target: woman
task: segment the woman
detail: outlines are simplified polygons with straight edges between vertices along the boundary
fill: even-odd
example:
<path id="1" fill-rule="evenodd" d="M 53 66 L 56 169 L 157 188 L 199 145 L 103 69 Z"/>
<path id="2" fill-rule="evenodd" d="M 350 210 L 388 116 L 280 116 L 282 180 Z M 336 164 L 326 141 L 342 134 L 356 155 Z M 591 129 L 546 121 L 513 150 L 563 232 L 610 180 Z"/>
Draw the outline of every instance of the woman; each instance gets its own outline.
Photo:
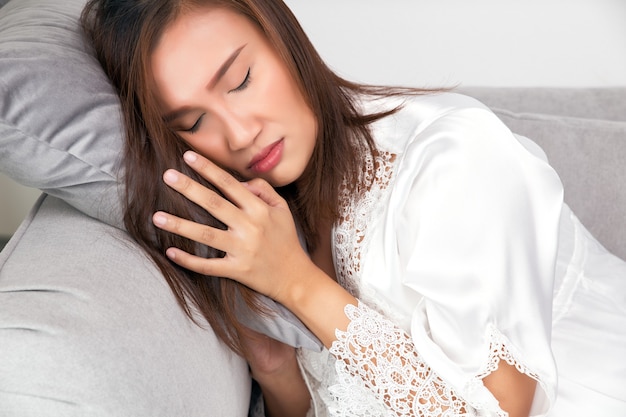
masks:
<path id="1" fill-rule="evenodd" d="M 623 294 L 626 265 L 596 244 L 562 202 L 562 185 L 535 144 L 511 134 L 488 109 L 473 100 L 450 93 L 363 86 L 341 79 L 324 65 L 288 8 L 279 0 L 169 0 L 133 1 L 91 0 L 84 11 L 83 23 L 105 70 L 120 93 L 127 132 L 125 163 L 127 195 L 126 226 L 160 267 L 184 309 L 199 309 L 224 341 L 248 358 L 253 376 L 260 383 L 268 415 L 385 415 L 411 416 L 478 415 L 508 416 L 593 414 L 616 415 L 626 412 L 626 398 L 618 388 L 626 379 L 618 353 L 624 353 L 624 312 L 616 309 Z M 238 293 L 260 314 L 264 314 L 252 290 L 271 297 L 293 311 L 328 349 L 320 353 L 300 351 L 253 334 L 235 319 L 234 300 Z M 605 371 L 583 346 L 571 346 L 567 338 L 582 331 L 576 313 L 590 318 L 597 305 L 603 307 L 602 331 L 621 334 L 603 355 L 613 359 Z M 590 387 L 582 385 L 583 368 L 597 376 Z M 557 392 L 555 354 L 564 388 Z"/>

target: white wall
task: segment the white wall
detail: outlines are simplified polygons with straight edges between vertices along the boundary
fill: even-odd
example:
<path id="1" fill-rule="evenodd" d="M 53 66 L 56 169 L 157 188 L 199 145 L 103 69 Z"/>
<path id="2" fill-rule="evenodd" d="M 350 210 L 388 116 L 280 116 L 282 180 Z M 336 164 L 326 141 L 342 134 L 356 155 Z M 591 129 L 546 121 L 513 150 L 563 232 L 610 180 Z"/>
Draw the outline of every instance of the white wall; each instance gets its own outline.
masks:
<path id="1" fill-rule="evenodd" d="M 365 82 L 422 86 L 454 85 L 535 86 L 626 86 L 626 0 L 286 0 L 325 59 L 343 75 Z M 12 233 L 36 198 L 38 192 L 18 186 L 0 175 L 0 235 Z"/>
<path id="2" fill-rule="evenodd" d="M 326 60 L 343 74 L 364 82 L 422 85 L 452 84 L 510 86 L 599 86 L 626 85 L 626 1 L 622 0 L 316 0 L 286 0 Z"/>

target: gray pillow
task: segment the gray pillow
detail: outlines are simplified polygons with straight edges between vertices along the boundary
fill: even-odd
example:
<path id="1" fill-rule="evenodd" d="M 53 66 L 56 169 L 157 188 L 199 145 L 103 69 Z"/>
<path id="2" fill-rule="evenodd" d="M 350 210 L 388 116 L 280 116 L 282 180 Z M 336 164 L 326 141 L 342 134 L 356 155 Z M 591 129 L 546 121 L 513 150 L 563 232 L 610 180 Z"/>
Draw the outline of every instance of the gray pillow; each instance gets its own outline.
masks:
<path id="1" fill-rule="evenodd" d="M 123 228 L 119 181 L 123 131 L 118 98 L 95 58 L 84 43 L 78 24 L 78 18 L 86 0 L 12 0 L 0 9 L 0 134 L 0 171 L 24 185 L 39 189 L 63 200 L 84 213 L 119 228 Z M 319 350 L 322 344 L 289 310 L 265 297 L 264 302 L 277 315 L 263 320 L 246 314 L 248 324 L 253 328 L 292 345 Z"/>
<path id="2" fill-rule="evenodd" d="M 117 182 L 119 167 L 122 132 L 117 98 L 94 57 L 89 54 L 78 31 L 77 18 L 85 0 L 44 1 L 40 0 L 23 0 L 8 2 L 0 11 L 0 94 L 0 171 L 20 183 L 59 197 L 83 212 L 121 228 L 121 213 Z"/>

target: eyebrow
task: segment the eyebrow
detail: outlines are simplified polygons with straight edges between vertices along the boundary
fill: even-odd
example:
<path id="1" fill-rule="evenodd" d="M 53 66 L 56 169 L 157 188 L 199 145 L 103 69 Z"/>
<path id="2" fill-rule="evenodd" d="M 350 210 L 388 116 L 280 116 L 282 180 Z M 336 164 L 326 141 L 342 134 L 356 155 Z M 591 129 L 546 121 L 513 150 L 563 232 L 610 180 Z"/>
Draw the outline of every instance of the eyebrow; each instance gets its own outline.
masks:
<path id="1" fill-rule="evenodd" d="M 223 63 L 218 69 L 215 74 L 207 85 L 207 89 L 213 89 L 215 86 L 223 77 L 235 61 L 239 55 L 246 45 L 242 45 L 242 46 L 235 50 Z M 179 109 L 175 110 L 168 113 L 163 116 L 163 120 L 167 123 L 171 122 L 175 120 L 192 111 L 192 108 L 188 106 L 185 106 Z"/>

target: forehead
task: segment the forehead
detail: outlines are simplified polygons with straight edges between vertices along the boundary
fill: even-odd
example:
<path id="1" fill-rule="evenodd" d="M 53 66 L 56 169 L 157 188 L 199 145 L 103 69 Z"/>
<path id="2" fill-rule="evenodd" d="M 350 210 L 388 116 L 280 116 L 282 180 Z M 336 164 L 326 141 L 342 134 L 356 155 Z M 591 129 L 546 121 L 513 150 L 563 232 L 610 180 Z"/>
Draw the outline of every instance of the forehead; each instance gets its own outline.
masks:
<path id="1" fill-rule="evenodd" d="M 184 9 L 174 20 L 167 24 L 163 32 L 160 44 L 162 41 L 175 36 L 185 36 L 219 34 L 231 36 L 239 32 L 253 29 L 252 24 L 248 18 L 226 7 L 196 7 L 194 8 Z"/>
<path id="2" fill-rule="evenodd" d="M 236 50 L 243 46 L 259 44 L 264 42 L 264 37 L 258 28 L 247 18 L 230 10 L 222 8 L 206 8 L 186 11 L 179 16 L 165 28 L 150 57 L 150 64 L 153 80 L 160 95 L 168 96 L 172 89 L 184 92 L 189 88 L 197 88 L 196 83 L 202 79 L 207 83 L 209 77 L 216 72 L 221 65 Z"/>

